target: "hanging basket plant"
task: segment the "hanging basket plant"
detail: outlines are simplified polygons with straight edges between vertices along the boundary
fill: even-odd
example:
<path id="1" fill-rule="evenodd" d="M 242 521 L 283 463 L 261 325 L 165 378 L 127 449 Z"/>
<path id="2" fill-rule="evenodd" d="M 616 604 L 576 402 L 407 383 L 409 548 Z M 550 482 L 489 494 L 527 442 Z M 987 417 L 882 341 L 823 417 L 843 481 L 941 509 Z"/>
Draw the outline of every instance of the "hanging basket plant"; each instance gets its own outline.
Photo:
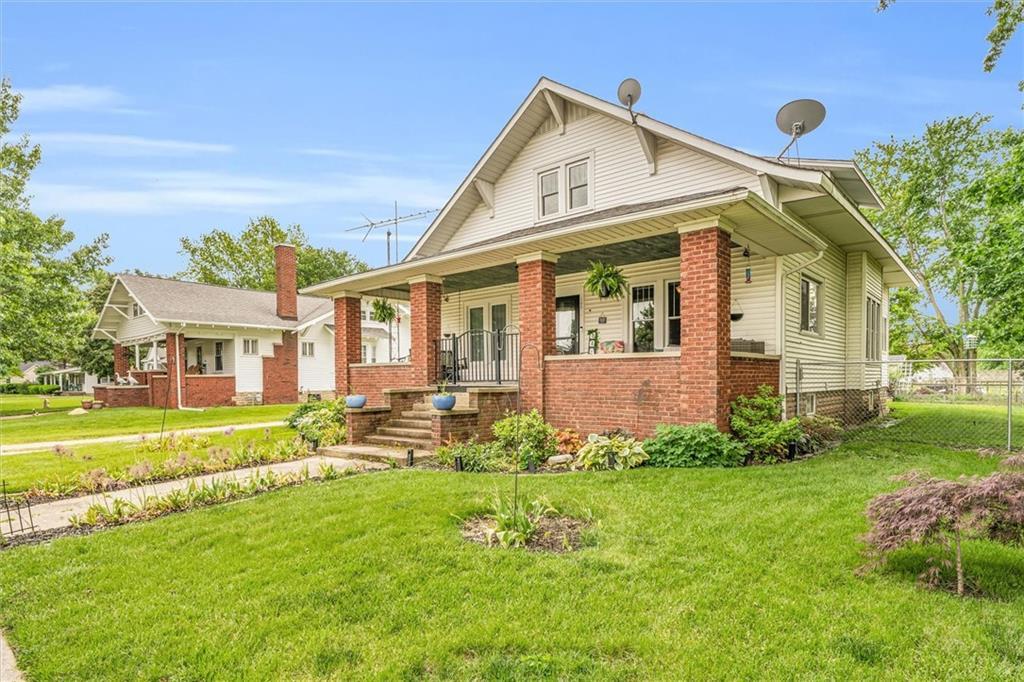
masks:
<path id="1" fill-rule="evenodd" d="M 616 266 L 599 261 L 591 261 L 587 278 L 584 285 L 587 292 L 603 299 L 619 299 L 624 295 L 628 283 L 621 270 Z"/>
<path id="2" fill-rule="evenodd" d="M 397 316 L 397 311 L 395 307 L 384 298 L 376 298 L 371 305 L 371 320 L 386 324 L 392 322 Z"/>

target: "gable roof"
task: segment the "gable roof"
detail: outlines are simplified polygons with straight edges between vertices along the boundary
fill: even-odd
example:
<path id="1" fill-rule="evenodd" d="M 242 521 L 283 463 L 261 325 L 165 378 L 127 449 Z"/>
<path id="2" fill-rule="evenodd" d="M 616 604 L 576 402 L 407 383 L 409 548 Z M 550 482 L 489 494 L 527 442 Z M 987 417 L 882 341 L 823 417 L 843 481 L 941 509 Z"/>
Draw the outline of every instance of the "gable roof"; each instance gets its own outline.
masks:
<path id="1" fill-rule="evenodd" d="M 476 181 L 495 183 L 512 161 L 533 137 L 541 125 L 566 101 L 600 113 L 629 125 L 635 124 L 628 109 L 549 79 L 542 76 L 408 254 L 406 260 L 438 253 L 474 208 L 484 199 Z M 635 111 L 635 123 L 639 133 L 667 140 L 754 174 L 766 174 L 808 189 L 834 185 L 824 177 L 825 172 L 834 170 L 824 164 L 843 165 L 844 173 L 849 172 L 845 165 L 854 162 L 827 162 L 819 160 L 817 167 L 806 164 L 798 166 L 744 152 L 675 127 Z M 874 205 L 877 197 L 869 186 L 857 190 L 857 182 L 867 184 L 857 170 L 854 177 L 844 177 L 840 185 L 859 205 Z"/>
<path id="2" fill-rule="evenodd" d="M 272 291 L 263 291 L 205 284 L 173 279 L 127 274 L 123 274 L 116 277 L 155 322 L 224 325 L 278 329 L 299 329 L 333 312 L 333 301 L 321 297 L 302 295 L 298 296 L 298 320 L 289 320 L 278 317 L 276 293 Z"/>

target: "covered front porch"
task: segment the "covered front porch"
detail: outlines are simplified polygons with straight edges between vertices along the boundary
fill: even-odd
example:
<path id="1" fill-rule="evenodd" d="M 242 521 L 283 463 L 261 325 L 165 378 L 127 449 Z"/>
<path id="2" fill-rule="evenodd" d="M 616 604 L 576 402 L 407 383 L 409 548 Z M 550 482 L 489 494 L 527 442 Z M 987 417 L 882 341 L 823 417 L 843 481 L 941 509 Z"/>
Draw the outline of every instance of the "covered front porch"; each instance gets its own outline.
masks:
<path id="1" fill-rule="evenodd" d="M 633 214 L 571 220 L 521 231 L 479 246 L 470 246 L 344 279 L 335 286 L 337 390 L 368 395 L 370 406 L 387 407 L 386 389 L 422 389 L 442 383 L 457 387 L 517 386 L 520 406 L 539 409 L 551 423 L 590 432 L 623 426 L 644 435 L 658 423 L 712 422 L 726 429 L 729 401 L 738 393 L 752 391 L 759 383 L 779 384 L 780 310 L 782 303 L 782 254 L 821 251 L 826 245 L 801 225 L 755 195 L 743 191 L 729 201 L 700 206 L 690 202 L 637 208 Z M 360 297 L 381 294 L 411 302 L 412 345 L 409 362 L 371 365 L 359 362 L 358 314 Z M 621 298 L 602 298 L 584 289 L 588 269 L 594 260 L 619 266 L 628 283 Z"/>

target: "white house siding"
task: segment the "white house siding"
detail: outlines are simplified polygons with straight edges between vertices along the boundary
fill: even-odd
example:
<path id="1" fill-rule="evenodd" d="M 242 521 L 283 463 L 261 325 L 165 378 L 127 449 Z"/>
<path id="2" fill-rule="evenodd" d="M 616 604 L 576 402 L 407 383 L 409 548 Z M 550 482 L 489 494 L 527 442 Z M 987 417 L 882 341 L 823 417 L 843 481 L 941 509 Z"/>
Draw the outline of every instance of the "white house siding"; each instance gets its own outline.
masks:
<path id="1" fill-rule="evenodd" d="M 866 252 L 852 252 L 846 254 L 847 269 L 846 310 L 847 332 L 846 353 L 845 358 L 851 361 L 861 360 L 865 357 L 866 307 L 865 288 Z M 851 364 L 846 367 L 847 388 L 862 388 L 865 380 L 865 369 L 863 365 Z"/>
<path id="2" fill-rule="evenodd" d="M 118 330 L 116 334 L 117 338 L 123 342 L 152 336 L 165 334 L 167 330 L 164 326 L 154 323 L 147 315 L 143 315 L 133 318 L 122 318 L 118 326 Z M 130 304 L 128 311 L 130 315 Z"/>
<path id="3" fill-rule="evenodd" d="M 795 377 L 797 359 L 804 363 L 837 363 L 846 359 L 847 273 L 846 254 L 833 245 L 829 245 L 821 259 L 809 265 L 803 272 L 822 283 L 824 303 L 823 333 L 819 335 L 800 331 L 800 267 L 814 258 L 816 253 L 796 254 L 782 257 L 781 264 L 784 273 L 796 271 L 782 279 L 785 296 L 785 380 L 787 391 L 792 392 L 796 389 Z M 843 389 L 845 384 L 845 371 L 843 365 L 833 364 L 827 367 L 811 365 L 805 368 L 801 389 L 804 392 Z"/>
<path id="4" fill-rule="evenodd" d="M 884 359 L 887 352 L 886 327 L 885 321 L 887 316 L 887 298 L 882 279 L 882 272 L 881 265 L 869 254 L 865 254 L 865 294 L 862 298 L 862 303 L 865 307 L 866 316 L 866 299 L 869 295 L 882 305 L 881 312 L 880 347 L 880 358 Z M 878 364 L 873 364 L 865 367 L 865 379 L 867 387 L 876 386 L 883 380 L 882 373 L 882 367 Z M 861 337 L 866 351 L 866 328 Z"/>
<path id="5" fill-rule="evenodd" d="M 273 357 L 274 344 L 282 343 L 282 335 L 281 331 L 259 330 L 254 330 L 236 333 L 234 337 L 236 389 L 238 393 L 263 392 L 263 357 Z M 259 338 L 259 355 L 247 355 L 243 353 L 244 345 L 243 338 Z"/>
<path id="6" fill-rule="evenodd" d="M 304 334 L 300 334 L 298 347 L 299 357 L 299 392 L 312 391 L 331 391 L 335 390 L 334 347 L 334 336 L 329 332 L 324 324 L 316 324 L 306 330 Z M 302 357 L 302 342 L 310 342 L 314 344 L 312 357 Z"/>
<path id="7" fill-rule="evenodd" d="M 756 175 L 666 141 L 659 141 L 657 173 L 652 176 L 634 131 L 630 126 L 600 114 L 593 113 L 567 123 L 564 135 L 556 128 L 535 134 L 494 185 L 494 217 L 487 205 L 480 203 L 455 232 L 443 250 L 454 248 L 532 226 L 537 222 L 537 171 L 551 165 L 593 154 L 593 177 L 590 184 L 594 210 L 736 186 L 759 187 Z"/>
<path id="8" fill-rule="evenodd" d="M 732 298 L 735 310 L 744 310 L 744 319 L 733 324 L 732 337 L 766 341 L 765 353 L 776 353 L 776 330 L 775 257 L 751 257 L 752 283 L 745 284 L 746 259 L 739 257 L 741 250 L 737 248 L 732 267 Z M 601 341 L 622 341 L 628 350 L 631 342 L 630 313 L 630 291 L 620 300 L 604 299 L 587 293 L 582 286 L 588 274 L 582 272 L 556 277 L 556 297 L 579 295 L 581 299 L 581 316 L 580 347 L 585 350 L 588 329 L 598 329 Z M 448 300 L 442 302 L 441 326 L 443 334 L 461 334 L 468 329 L 467 308 L 505 302 L 510 304 L 509 323 L 517 326 L 519 321 L 517 283 L 448 294 Z M 655 348 L 665 348 L 667 335 L 667 291 L 669 283 L 679 281 L 679 259 L 672 258 L 644 263 L 625 265 L 622 270 L 630 286 L 655 285 Z M 489 330 L 489 318 L 485 318 L 485 324 Z"/>

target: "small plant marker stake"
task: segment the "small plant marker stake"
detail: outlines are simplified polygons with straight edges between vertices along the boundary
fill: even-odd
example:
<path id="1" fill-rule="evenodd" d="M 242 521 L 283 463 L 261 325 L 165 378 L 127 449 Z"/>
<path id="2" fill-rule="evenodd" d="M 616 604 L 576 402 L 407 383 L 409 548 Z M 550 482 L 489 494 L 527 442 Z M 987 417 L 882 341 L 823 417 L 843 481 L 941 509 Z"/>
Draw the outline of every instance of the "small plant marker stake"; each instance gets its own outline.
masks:
<path id="1" fill-rule="evenodd" d="M 456 472 L 463 472 L 463 460 L 461 455 L 456 455 L 454 462 L 454 467 Z"/>

